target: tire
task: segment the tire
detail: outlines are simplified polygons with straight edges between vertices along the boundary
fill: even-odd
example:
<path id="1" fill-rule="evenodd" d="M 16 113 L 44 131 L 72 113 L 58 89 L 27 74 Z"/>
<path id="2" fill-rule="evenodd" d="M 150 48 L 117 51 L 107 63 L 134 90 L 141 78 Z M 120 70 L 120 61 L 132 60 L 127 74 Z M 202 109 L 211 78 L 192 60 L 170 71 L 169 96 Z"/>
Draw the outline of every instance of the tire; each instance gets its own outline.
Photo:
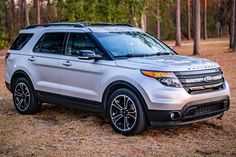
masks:
<path id="1" fill-rule="evenodd" d="M 147 126 L 147 119 L 140 101 L 136 95 L 131 91 L 129 89 L 124 88 L 120 89 L 119 89 L 112 93 L 108 100 L 107 109 L 107 116 L 111 124 L 115 131 L 121 134 L 126 135 L 134 135 L 143 133 L 146 130 Z"/>
<path id="2" fill-rule="evenodd" d="M 13 83 L 13 99 L 14 105 L 17 111 L 21 114 L 34 114 L 39 112 L 42 106 L 36 98 L 34 94 L 34 90 L 32 85 L 31 84 L 29 80 L 23 77 L 16 79 Z"/>

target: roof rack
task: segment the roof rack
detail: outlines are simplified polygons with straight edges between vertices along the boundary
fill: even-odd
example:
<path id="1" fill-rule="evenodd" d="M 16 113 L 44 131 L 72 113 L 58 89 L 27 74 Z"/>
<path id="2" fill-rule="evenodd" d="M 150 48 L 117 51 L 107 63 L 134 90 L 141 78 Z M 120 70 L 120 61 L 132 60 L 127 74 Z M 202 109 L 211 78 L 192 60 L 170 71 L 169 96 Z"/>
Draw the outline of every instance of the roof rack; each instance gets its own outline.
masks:
<path id="1" fill-rule="evenodd" d="M 66 26 L 77 27 L 81 28 L 84 27 L 84 24 L 76 22 L 77 23 L 68 23 L 64 22 L 66 23 L 53 23 L 43 24 L 39 24 L 31 25 L 25 28 L 26 29 L 30 29 L 40 27 L 44 27 L 59 26 Z"/>
<path id="2" fill-rule="evenodd" d="M 87 26 L 122 26 L 133 27 L 133 25 L 129 24 L 121 24 L 105 23 L 94 23 L 78 22 L 71 23 L 69 22 L 64 22 L 62 23 L 55 23 L 41 24 L 37 24 L 31 25 L 25 28 L 26 29 L 30 29 L 40 27 L 49 27 L 53 26 L 51 27 L 58 26 L 66 26 L 77 27 L 81 28 Z"/>
<path id="3" fill-rule="evenodd" d="M 133 25 L 129 24 L 114 24 L 117 26 L 124 26 L 131 27 L 135 27 Z"/>
<path id="4" fill-rule="evenodd" d="M 133 25 L 129 24 L 121 24 L 107 23 L 88 23 L 85 25 L 92 26 L 122 26 L 133 27 Z"/>

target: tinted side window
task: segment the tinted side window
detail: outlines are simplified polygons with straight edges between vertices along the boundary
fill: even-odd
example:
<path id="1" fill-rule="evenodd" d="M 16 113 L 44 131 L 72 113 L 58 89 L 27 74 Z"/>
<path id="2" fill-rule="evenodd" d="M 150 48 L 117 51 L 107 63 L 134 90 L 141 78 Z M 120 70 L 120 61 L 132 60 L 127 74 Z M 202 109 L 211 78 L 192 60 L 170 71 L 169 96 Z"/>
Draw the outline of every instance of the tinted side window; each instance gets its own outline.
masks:
<path id="1" fill-rule="evenodd" d="M 79 51 L 82 50 L 92 50 L 96 53 L 100 53 L 99 52 L 95 45 L 88 36 L 84 33 L 70 33 L 69 38 L 67 44 L 66 55 L 78 56 L 79 55 Z"/>
<path id="2" fill-rule="evenodd" d="M 17 38 L 15 40 L 10 48 L 12 50 L 18 50 L 22 49 L 31 38 L 33 35 L 33 33 L 22 33 L 20 34 L 19 34 Z"/>
<path id="3" fill-rule="evenodd" d="M 44 36 L 44 34 L 38 41 L 34 47 L 33 50 L 35 52 L 40 52 L 40 50 Z"/>
<path id="4" fill-rule="evenodd" d="M 34 52 L 50 53 L 55 54 L 61 54 L 61 53 L 63 50 L 63 46 L 65 39 L 66 33 L 45 33 L 39 40 L 36 44 L 34 48 Z"/>

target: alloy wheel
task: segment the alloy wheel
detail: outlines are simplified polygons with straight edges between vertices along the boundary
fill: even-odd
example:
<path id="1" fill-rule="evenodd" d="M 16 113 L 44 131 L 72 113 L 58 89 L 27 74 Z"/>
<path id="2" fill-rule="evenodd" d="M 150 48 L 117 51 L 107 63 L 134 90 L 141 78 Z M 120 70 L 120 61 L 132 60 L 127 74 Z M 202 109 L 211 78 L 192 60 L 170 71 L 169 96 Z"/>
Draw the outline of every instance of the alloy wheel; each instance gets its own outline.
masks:
<path id="1" fill-rule="evenodd" d="M 137 110 L 135 105 L 131 98 L 126 95 L 117 95 L 113 100 L 111 104 L 110 110 L 110 114 L 112 122 L 115 126 L 115 127 L 121 131 L 127 131 L 131 130 L 134 126 L 136 122 L 137 118 Z"/>
<path id="2" fill-rule="evenodd" d="M 20 84 L 19 82 L 15 88 L 14 94 L 16 107 L 21 111 L 23 112 L 27 110 L 29 106 L 30 102 L 30 93 L 29 89 L 26 84 L 21 82 Z"/>

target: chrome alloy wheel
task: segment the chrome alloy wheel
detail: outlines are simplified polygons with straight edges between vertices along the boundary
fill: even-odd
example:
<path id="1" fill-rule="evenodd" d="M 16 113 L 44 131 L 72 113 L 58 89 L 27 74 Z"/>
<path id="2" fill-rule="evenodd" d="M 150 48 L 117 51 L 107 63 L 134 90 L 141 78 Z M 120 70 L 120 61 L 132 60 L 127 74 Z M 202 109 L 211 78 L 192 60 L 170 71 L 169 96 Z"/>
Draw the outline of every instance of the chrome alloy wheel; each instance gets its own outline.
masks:
<path id="1" fill-rule="evenodd" d="M 21 82 L 22 83 L 17 84 L 17 86 L 15 88 L 14 95 L 16 107 L 21 111 L 23 112 L 27 110 L 29 106 L 30 102 L 30 94 L 29 89 L 26 84 L 25 84 Z"/>
<path id="2" fill-rule="evenodd" d="M 111 104 L 110 110 L 110 114 L 112 122 L 115 126 L 118 129 L 122 131 L 127 131 L 131 130 L 134 126 L 136 122 L 137 118 L 137 112 L 136 107 L 133 101 L 128 96 L 124 95 L 117 95 L 113 100 Z"/>

